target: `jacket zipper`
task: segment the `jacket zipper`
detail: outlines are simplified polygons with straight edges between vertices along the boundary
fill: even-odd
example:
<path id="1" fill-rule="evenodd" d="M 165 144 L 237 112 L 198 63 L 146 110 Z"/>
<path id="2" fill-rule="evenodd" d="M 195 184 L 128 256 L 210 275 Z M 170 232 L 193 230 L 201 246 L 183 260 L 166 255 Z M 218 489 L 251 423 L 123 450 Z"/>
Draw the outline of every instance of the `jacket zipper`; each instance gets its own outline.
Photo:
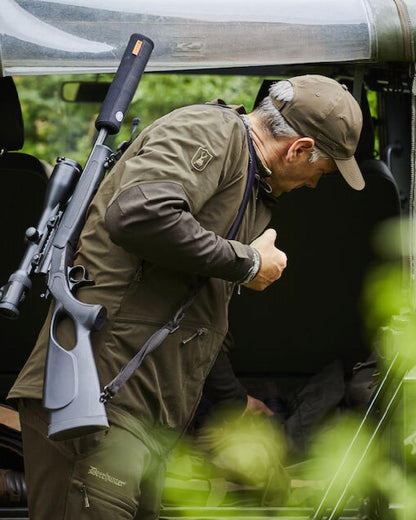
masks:
<path id="1" fill-rule="evenodd" d="M 188 343 L 194 339 L 194 338 L 205 335 L 208 333 L 208 329 L 201 327 L 202 328 L 198 328 L 191 336 L 186 339 L 182 340 L 182 344 L 184 345 Z"/>
<path id="2" fill-rule="evenodd" d="M 90 506 L 89 498 L 87 492 L 85 484 L 82 484 L 80 490 L 81 493 L 83 497 L 83 504 L 84 508 L 89 508 Z"/>
<path id="3" fill-rule="evenodd" d="M 137 268 L 134 276 L 134 280 L 135 282 L 139 282 L 142 280 L 143 276 L 144 264 L 144 260 L 142 260 L 139 264 Z"/>

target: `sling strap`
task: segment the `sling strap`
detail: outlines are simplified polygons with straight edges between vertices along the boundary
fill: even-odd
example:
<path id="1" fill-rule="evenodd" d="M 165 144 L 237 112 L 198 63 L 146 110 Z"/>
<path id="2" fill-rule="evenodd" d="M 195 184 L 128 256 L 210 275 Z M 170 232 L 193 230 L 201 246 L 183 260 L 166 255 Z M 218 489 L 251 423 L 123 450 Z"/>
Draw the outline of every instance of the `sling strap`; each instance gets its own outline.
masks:
<path id="1" fill-rule="evenodd" d="M 139 367 L 146 356 L 160 346 L 167 336 L 178 330 L 181 321 L 184 317 L 186 311 L 202 288 L 207 282 L 207 278 L 200 278 L 191 292 L 179 308 L 171 320 L 153 334 L 145 343 L 135 356 L 121 369 L 119 373 L 110 383 L 105 386 L 103 391 L 100 396 L 100 401 L 104 403 L 113 398 L 120 389 L 135 372 Z M 251 137 L 247 128 L 246 128 L 250 157 L 246 185 L 242 200 L 235 220 L 226 237 L 229 240 L 235 238 L 238 232 L 254 186 L 256 175 L 256 158 L 254 148 Z"/>

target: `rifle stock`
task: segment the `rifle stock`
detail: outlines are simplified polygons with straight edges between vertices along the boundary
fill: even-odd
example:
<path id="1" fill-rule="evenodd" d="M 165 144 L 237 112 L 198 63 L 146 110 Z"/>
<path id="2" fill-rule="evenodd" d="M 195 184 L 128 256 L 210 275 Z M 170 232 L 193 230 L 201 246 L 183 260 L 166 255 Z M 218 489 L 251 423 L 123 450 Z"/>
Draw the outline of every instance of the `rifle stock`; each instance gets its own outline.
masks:
<path id="1" fill-rule="evenodd" d="M 51 322 L 45 376 L 43 404 L 50 412 L 49 437 L 56 440 L 66 439 L 109 427 L 104 406 L 100 399 L 100 385 L 91 344 L 91 332 L 100 329 L 105 320 L 106 312 L 104 306 L 81 303 L 74 295 L 79 286 L 94 282 L 87 279 L 86 270 L 81 266 L 73 266 L 73 255 L 85 218 L 88 207 L 104 176 L 112 150 L 103 144 L 107 136 L 118 132 L 153 49 L 153 41 L 142 35 L 133 33 L 129 41 L 95 124 L 99 133 L 83 172 L 76 162 L 60 157 L 50 179 L 45 206 L 37 228 L 30 228 L 25 235 L 31 242 L 17 271 L 11 275 L 7 284 L 1 289 L 0 313 L 9 318 L 16 318 L 19 314 L 19 307 L 31 285 L 31 277 L 35 274 L 47 274 L 47 286 L 55 301 Z M 71 319 L 75 329 L 75 345 L 70 351 L 60 345 L 56 333 L 58 325 L 63 317 Z"/>

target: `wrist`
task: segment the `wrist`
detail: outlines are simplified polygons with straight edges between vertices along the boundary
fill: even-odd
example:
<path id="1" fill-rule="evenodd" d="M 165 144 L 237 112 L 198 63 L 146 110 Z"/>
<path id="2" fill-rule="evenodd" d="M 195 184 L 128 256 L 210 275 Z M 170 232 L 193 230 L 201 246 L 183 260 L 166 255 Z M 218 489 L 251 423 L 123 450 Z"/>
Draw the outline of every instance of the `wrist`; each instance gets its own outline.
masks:
<path id="1" fill-rule="evenodd" d="M 261 265 L 261 259 L 260 255 L 256 249 L 252 247 L 251 247 L 253 255 L 253 263 L 252 265 L 247 272 L 244 278 L 237 283 L 241 284 L 245 284 L 251 282 L 257 275 L 260 269 Z"/>

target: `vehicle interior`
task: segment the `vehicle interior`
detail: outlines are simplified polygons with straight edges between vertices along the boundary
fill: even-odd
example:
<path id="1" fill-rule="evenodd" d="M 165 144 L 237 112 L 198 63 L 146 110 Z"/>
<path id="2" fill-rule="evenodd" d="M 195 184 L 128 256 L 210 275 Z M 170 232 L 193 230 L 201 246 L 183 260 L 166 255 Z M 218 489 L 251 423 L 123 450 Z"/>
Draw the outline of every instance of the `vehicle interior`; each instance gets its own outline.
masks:
<path id="1" fill-rule="evenodd" d="M 403 362 L 396 357 L 396 343 L 408 315 L 398 316 L 398 329 L 380 319 L 375 325 L 368 322 L 373 294 L 369 285 L 382 266 L 393 266 L 399 273 L 399 284 L 411 285 L 412 256 L 408 252 L 408 231 L 403 222 L 413 222 L 414 124 L 413 64 L 406 60 L 344 60 L 212 69 L 207 73 L 254 75 L 264 78 L 253 106 L 265 96 L 271 81 L 307 73 L 320 73 L 344 82 L 360 103 L 363 114 L 363 129 L 356 156 L 367 185 L 362 192 L 354 192 L 337 173 L 322 179 L 315 190 L 304 188 L 282 195 L 273 205 L 271 226 L 277 230 L 277 244 L 289 257 L 283 278 L 262 293 L 236 288 L 230 307 L 231 346 L 228 353 L 235 375 L 251 396 L 264 402 L 274 415 L 242 423 L 204 399 L 197 418 L 169 463 L 161 518 L 275 518 L 383 520 L 412 518 L 397 496 L 389 494 L 381 485 L 367 486 L 359 479 L 361 470 L 368 481 L 370 468 L 362 469 L 377 451 L 400 471 L 397 488 L 413 480 L 415 420 L 410 412 L 416 396 L 413 368 L 408 359 Z M 25 249 L 24 232 L 39 219 L 48 180 L 44 164 L 37 158 L 23 153 L 24 127 L 18 91 L 11 75 L 0 78 L 0 115 L 8 124 L 0 125 L 0 178 L 4 184 L 1 208 L 4 248 L 0 263 L 0 285 L 17 269 Z M 6 400 L 7 393 L 29 354 L 47 312 L 48 301 L 39 296 L 45 291 L 41 280 L 35 280 L 18 320 L 0 319 L 0 343 L 3 351 L 0 367 L 0 519 L 28 519 L 22 444 L 15 413 Z M 328 461 L 336 446 L 316 435 L 322 430 L 330 431 L 336 421 L 351 415 L 355 420 L 352 434 L 342 440 L 337 468 L 331 468 Z M 235 445 L 245 427 L 252 433 L 237 455 Z M 387 335 L 390 355 L 380 348 L 380 328 Z M 89 87 L 86 96 L 101 100 L 103 86 L 98 82 L 95 94 Z M 254 457 L 264 469 L 255 475 L 249 462 Z M 323 457 L 318 473 L 310 470 L 310 461 Z M 266 428 L 264 436 L 257 428 Z"/>
<path id="2" fill-rule="evenodd" d="M 302 437 L 301 449 L 306 450 L 308 435 L 325 417 L 338 409 L 347 407 L 347 389 L 357 363 L 366 363 L 374 352 L 372 341 L 366 332 L 361 304 L 364 283 L 369 269 L 382 260 L 375 246 L 374 235 L 379 225 L 408 212 L 409 201 L 410 139 L 410 95 L 406 67 L 402 67 L 400 82 L 396 73 L 393 86 L 390 71 L 367 69 L 362 82 L 361 102 L 364 118 L 364 128 L 356 156 L 366 181 L 366 188 L 361 192 L 352 191 L 337 174 L 323 179 L 315 190 L 305 188 L 283 195 L 274 206 L 271 224 L 278 232 L 278 245 L 289 257 L 288 267 L 282 279 L 262 294 L 243 289 L 231 299 L 230 327 L 234 342 L 230 355 L 236 375 L 252 396 L 262 400 L 275 412 L 280 428 L 295 439 Z M 7 254 L 3 255 L 1 270 L 3 281 L 16 268 L 24 251 L 23 237 L 26 229 L 36 221 L 40 213 L 47 180 L 44 166 L 35 158 L 19 152 L 22 146 L 22 125 L 19 121 L 13 131 L 1 136 L 0 172 L 8 195 L 1 207 L 6 232 Z M 300 515 L 311 513 L 311 502 L 300 502 L 291 507 L 264 499 L 261 488 L 250 489 L 234 475 L 221 476 L 226 485 L 221 494 L 210 493 L 212 478 L 190 471 L 184 472 L 173 471 L 167 481 L 167 488 L 185 491 L 183 507 L 217 507 L 225 514 L 231 508 L 248 506 L 283 515 L 290 509 Z M 6 394 L 32 347 L 46 312 L 47 302 L 39 296 L 43 289 L 34 286 L 19 320 L 2 320 L 0 330 L 3 347 L 6 351 L 0 373 L 1 402 L 5 403 Z M 1 424 L 0 443 L 2 465 L 8 470 L 8 481 L 15 493 L 6 497 L 0 515 L 25 514 L 25 499 L 21 439 L 13 429 Z M 3 78 L 1 99 L 11 121 L 18 121 L 21 116 L 18 96 L 12 78 Z M 311 386 L 318 392 L 332 394 L 333 399 L 322 404 L 301 428 L 299 414 L 308 403 Z M 354 90 L 354 70 L 347 67 L 326 68 L 312 69 L 344 81 Z M 363 391 L 356 402 L 350 402 L 348 406 L 364 412 L 371 395 Z M 367 95 L 374 92 L 377 100 L 377 116 L 371 115 Z M 166 492 L 166 514 L 174 515 L 179 504 L 171 502 Z M 298 69 L 281 71 L 276 78 L 299 73 Z M 295 454 L 291 463 L 302 461 L 304 451 Z M 268 79 L 261 85 L 260 97 L 272 80 Z M 16 199 L 25 200 L 16 212 Z M 370 363 L 372 377 L 378 366 Z"/>
<path id="3" fill-rule="evenodd" d="M 377 244 L 377 236 L 383 233 L 383 224 L 396 221 L 407 214 L 409 202 L 409 186 L 401 167 L 411 168 L 405 150 L 409 150 L 409 126 L 390 124 L 401 113 L 402 120 L 409 124 L 410 95 L 406 86 L 400 92 L 385 87 L 382 71 L 369 71 L 364 80 L 361 96 L 364 126 L 356 156 L 366 183 L 363 192 L 357 192 L 348 187 L 340 175 L 333 175 L 323 178 L 316 189 L 302 188 L 282 195 L 274 206 L 270 226 L 277 230 L 277 245 L 288 255 L 288 265 L 282 278 L 262 293 L 247 290 L 235 291 L 230 308 L 230 328 L 234 343 L 229 354 L 235 373 L 250 395 L 262 400 L 271 408 L 278 423 L 277 429 L 290 439 L 291 447 L 284 454 L 292 490 L 287 499 L 291 507 L 284 507 L 283 493 L 279 486 L 275 489 L 274 500 L 264 493 L 264 487 L 255 489 L 235 470 L 223 473 L 222 477 L 236 480 L 221 496 L 197 480 L 198 469 L 194 470 L 194 482 L 190 477 L 189 460 L 181 480 L 173 468 L 174 477 L 167 482 L 178 489 L 188 486 L 185 500 L 191 505 L 242 506 L 263 507 L 263 514 L 309 518 L 324 492 L 319 487 L 313 491 L 307 482 L 309 477 L 298 475 L 308 456 L 311 439 L 318 428 L 339 414 L 352 413 L 358 418 L 364 417 L 374 395 L 375 379 L 380 373 L 375 335 L 368 331 L 363 297 L 369 273 L 387 260 Z M 356 501 L 343 513 L 349 518 L 384 518 L 376 505 L 367 506 L 368 496 L 355 497 Z M 344 81 L 353 92 L 354 71 L 347 68 L 320 68 L 309 71 L 323 73 Z M 391 448 L 396 458 L 403 457 L 398 439 L 394 440 L 398 425 L 394 425 Z M 368 100 L 376 92 L 378 115 L 371 115 Z M 203 426 L 196 436 L 196 445 L 206 442 Z M 371 409 L 375 418 L 380 411 L 379 403 Z M 208 407 L 208 422 L 217 411 Z M 396 388 L 397 382 L 389 383 L 389 392 Z M 285 69 L 281 77 L 289 76 L 293 71 Z M 263 90 L 272 81 L 265 80 Z M 299 478 L 305 481 L 297 488 Z"/>

